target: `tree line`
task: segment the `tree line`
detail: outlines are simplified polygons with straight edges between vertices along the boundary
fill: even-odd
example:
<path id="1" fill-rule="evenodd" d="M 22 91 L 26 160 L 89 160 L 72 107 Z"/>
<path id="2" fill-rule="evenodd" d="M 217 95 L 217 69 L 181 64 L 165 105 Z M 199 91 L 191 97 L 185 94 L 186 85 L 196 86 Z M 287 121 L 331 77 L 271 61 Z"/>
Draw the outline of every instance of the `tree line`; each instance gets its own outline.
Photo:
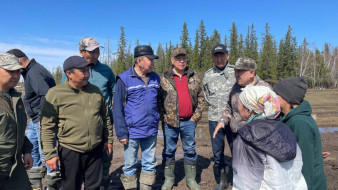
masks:
<path id="1" fill-rule="evenodd" d="M 270 32 L 270 28 L 268 23 L 266 23 L 264 33 L 259 37 L 256 33 L 254 23 L 248 26 L 246 35 L 239 34 L 235 22 L 232 23 L 229 36 L 225 35 L 222 40 L 220 33 L 215 29 L 211 35 L 207 34 L 203 20 L 202 19 L 196 31 L 193 43 L 188 30 L 186 21 L 183 25 L 179 42 L 174 45 L 171 41 L 158 44 L 155 54 L 159 56 L 159 59 L 155 60 L 155 72 L 160 74 L 171 65 L 170 56 L 172 49 L 179 47 L 185 48 L 187 52 L 188 65 L 198 71 L 202 76 L 204 72 L 214 65 L 212 61 L 211 52 L 212 47 L 217 44 L 222 43 L 226 45 L 230 53 L 229 63 L 233 65 L 238 57 L 249 57 L 255 60 L 257 64 L 257 73 L 261 78 L 274 85 L 281 79 L 289 77 L 306 76 L 310 88 L 338 88 L 338 74 L 337 70 L 338 52 L 338 47 L 333 47 L 326 42 L 321 50 L 308 43 L 305 37 L 301 44 L 297 44 L 296 38 L 292 33 L 292 29 L 290 25 L 284 37 L 277 42 L 275 38 Z M 138 39 L 134 46 L 127 41 L 125 33 L 124 27 L 120 27 L 121 32 L 116 53 L 110 51 L 108 39 L 108 47 L 101 51 L 100 61 L 110 66 L 116 75 L 120 74 L 131 66 L 134 62 L 133 53 L 133 48 L 139 44 Z M 52 71 L 52 73 L 58 83 L 61 79 L 62 71 L 61 66 Z"/>

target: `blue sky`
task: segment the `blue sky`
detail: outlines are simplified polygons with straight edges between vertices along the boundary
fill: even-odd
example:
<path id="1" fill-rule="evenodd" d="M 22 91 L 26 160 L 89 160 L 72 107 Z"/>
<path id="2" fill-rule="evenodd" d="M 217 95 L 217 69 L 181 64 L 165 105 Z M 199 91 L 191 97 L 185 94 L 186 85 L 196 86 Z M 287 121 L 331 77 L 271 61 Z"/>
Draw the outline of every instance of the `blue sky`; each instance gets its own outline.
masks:
<path id="1" fill-rule="evenodd" d="M 102 46 L 107 46 L 109 36 L 112 51 L 115 52 L 120 34 L 120 26 L 125 27 L 126 40 L 134 47 L 137 39 L 143 44 L 151 43 L 155 51 L 159 43 L 163 44 L 171 40 L 174 44 L 178 43 L 184 21 L 188 26 L 189 36 L 193 43 L 195 32 L 203 19 L 209 37 L 216 28 L 220 33 L 223 41 L 225 35 L 230 36 L 231 24 L 235 22 L 239 32 L 245 37 L 248 26 L 254 23 L 257 35 L 260 39 L 267 21 L 270 26 L 270 31 L 277 41 L 284 37 L 289 25 L 293 28 L 293 34 L 300 44 L 305 37 L 312 47 L 322 48 L 324 43 L 328 42 L 333 46 L 338 46 L 338 19 L 338 0 L 326 0 L 322 1 L 306 0 L 291 1 L 263 0 L 226 1 L 216 0 L 197 0 L 193 1 L 181 0 L 162 1 L 158 0 L 98 0 L 94 1 L 84 0 L 67 0 L 49 1 L 35 0 L 31 1 L 18 0 L 14 1 L 5 1 L 1 2 L 2 19 L 0 29 L 0 53 L 13 48 L 18 48 L 24 51 L 29 58 L 34 58 L 50 70 L 62 65 L 64 60 L 71 55 L 78 55 L 78 43 L 81 38 L 88 36 L 96 38 Z"/>

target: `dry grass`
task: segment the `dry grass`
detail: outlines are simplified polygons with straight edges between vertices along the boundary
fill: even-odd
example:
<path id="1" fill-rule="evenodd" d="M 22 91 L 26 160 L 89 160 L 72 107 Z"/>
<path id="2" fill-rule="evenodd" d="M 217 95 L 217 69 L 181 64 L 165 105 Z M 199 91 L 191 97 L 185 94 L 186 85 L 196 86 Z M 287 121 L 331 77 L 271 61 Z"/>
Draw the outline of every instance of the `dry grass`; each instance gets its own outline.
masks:
<path id="1" fill-rule="evenodd" d="M 323 90 L 313 89 L 309 89 L 306 95 L 305 99 L 309 101 L 312 107 L 314 116 L 319 127 L 338 127 L 338 90 L 336 89 L 327 89 Z"/>

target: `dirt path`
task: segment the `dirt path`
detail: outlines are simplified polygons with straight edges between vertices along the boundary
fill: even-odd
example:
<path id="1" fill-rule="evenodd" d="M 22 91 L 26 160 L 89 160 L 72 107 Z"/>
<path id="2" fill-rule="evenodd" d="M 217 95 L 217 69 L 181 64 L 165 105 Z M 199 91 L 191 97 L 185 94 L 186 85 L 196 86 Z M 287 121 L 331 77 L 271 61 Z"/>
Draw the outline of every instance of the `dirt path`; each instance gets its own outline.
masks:
<path id="1" fill-rule="evenodd" d="M 198 163 L 197 180 L 202 190 L 212 190 L 216 184 L 213 175 L 212 166 L 213 168 L 213 160 L 211 144 L 207 130 L 207 125 L 202 126 L 197 128 L 196 150 L 198 155 Z M 330 156 L 324 160 L 326 177 L 327 175 L 328 189 L 331 190 L 338 189 L 338 141 L 338 131 L 333 133 L 326 133 L 322 134 L 323 151 L 327 151 L 332 152 Z M 111 167 L 111 171 L 112 181 L 110 189 L 115 190 L 123 190 L 123 187 L 119 177 L 122 171 L 122 167 L 124 163 L 123 156 L 123 146 L 116 141 L 114 145 L 114 156 Z M 176 172 L 175 170 L 176 180 L 173 190 L 188 190 L 185 184 L 182 148 L 181 143 L 179 140 L 176 156 Z M 158 138 L 156 153 L 158 165 L 157 168 L 157 178 L 153 190 L 159 190 L 164 181 L 163 173 L 163 169 L 161 166 L 162 159 L 161 154 L 163 147 L 163 139 L 160 134 Z M 228 147 L 226 147 L 226 155 L 230 156 L 230 152 Z M 231 187 L 227 188 L 231 190 Z"/>

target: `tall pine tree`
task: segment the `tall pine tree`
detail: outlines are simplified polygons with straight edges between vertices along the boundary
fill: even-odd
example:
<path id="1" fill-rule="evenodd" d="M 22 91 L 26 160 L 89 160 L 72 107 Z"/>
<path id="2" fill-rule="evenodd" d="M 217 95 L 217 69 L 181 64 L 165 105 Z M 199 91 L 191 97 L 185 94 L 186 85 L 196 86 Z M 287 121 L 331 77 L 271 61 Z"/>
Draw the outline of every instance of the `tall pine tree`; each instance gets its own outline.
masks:
<path id="1" fill-rule="evenodd" d="M 238 57 L 239 59 L 240 53 L 238 47 L 238 35 L 237 28 L 235 24 L 235 22 L 233 22 L 232 25 L 232 29 L 229 31 L 231 31 L 230 38 L 230 46 L 229 44 L 230 52 L 229 63 L 231 64 L 235 64 L 235 63 L 237 59 Z"/>

